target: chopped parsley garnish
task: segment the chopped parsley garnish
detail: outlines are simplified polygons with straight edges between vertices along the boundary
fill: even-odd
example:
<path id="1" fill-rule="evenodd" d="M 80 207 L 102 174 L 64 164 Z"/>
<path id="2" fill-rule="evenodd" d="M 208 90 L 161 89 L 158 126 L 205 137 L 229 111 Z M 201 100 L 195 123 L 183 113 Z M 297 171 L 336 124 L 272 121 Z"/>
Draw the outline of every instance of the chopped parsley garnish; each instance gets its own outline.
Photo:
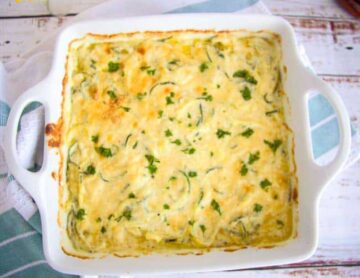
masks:
<path id="1" fill-rule="evenodd" d="M 146 167 L 151 175 L 153 175 L 157 170 L 157 166 L 154 164 L 157 163 L 161 162 L 152 155 L 145 155 L 146 160 L 147 160 L 149 165 Z"/>
<path id="2" fill-rule="evenodd" d="M 97 217 L 96 222 L 99 223 L 101 222 L 101 217 Z"/>
<path id="3" fill-rule="evenodd" d="M 107 93 L 112 100 L 116 100 L 117 98 L 117 97 L 114 91 L 113 90 L 109 90 L 108 92 L 107 90 Z"/>
<path id="4" fill-rule="evenodd" d="M 125 112 L 129 112 L 131 109 L 129 107 L 121 106 L 121 107 Z"/>
<path id="5" fill-rule="evenodd" d="M 255 162 L 260 159 L 260 153 L 261 152 L 257 151 L 254 153 L 250 153 L 249 155 L 248 162 L 250 165 L 254 163 Z"/>
<path id="6" fill-rule="evenodd" d="M 172 98 L 175 96 L 174 92 L 171 92 L 169 97 L 168 95 L 166 98 L 166 105 L 170 105 L 175 103 L 174 102 Z"/>
<path id="7" fill-rule="evenodd" d="M 276 220 L 277 225 L 281 226 L 282 228 L 284 226 L 284 222 L 280 220 Z"/>
<path id="8" fill-rule="evenodd" d="M 251 99 L 251 92 L 250 90 L 246 85 L 244 89 L 240 91 L 244 100 L 247 101 Z"/>
<path id="9" fill-rule="evenodd" d="M 85 210 L 81 208 L 82 209 L 79 209 L 75 215 L 75 218 L 79 220 L 83 220 L 85 215 L 86 215 L 86 214 Z"/>
<path id="10" fill-rule="evenodd" d="M 154 76 L 156 71 L 156 69 L 149 69 L 146 71 L 148 75 Z"/>
<path id="11" fill-rule="evenodd" d="M 217 130 L 216 134 L 219 139 L 225 137 L 227 135 L 231 135 L 231 132 L 226 131 L 221 129 L 217 129 Z"/>
<path id="12" fill-rule="evenodd" d="M 170 143 L 172 143 L 177 145 L 181 145 L 181 141 L 178 139 L 175 140 Z"/>
<path id="13" fill-rule="evenodd" d="M 130 208 L 125 208 L 125 209 L 122 214 L 122 217 L 127 218 L 125 219 L 130 220 L 132 216 L 132 212 Z"/>
<path id="14" fill-rule="evenodd" d="M 211 150 L 210 155 L 212 158 L 214 155 L 214 154 Z"/>
<path id="15" fill-rule="evenodd" d="M 205 62 L 203 62 L 199 67 L 200 72 L 203 72 L 208 69 L 208 64 Z"/>
<path id="16" fill-rule="evenodd" d="M 189 220 L 188 223 L 189 225 L 193 226 L 195 222 L 194 220 Z"/>
<path id="17" fill-rule="evenodd" d="M 204 233 L 206 230 L 206 226 L 202 224 L 200 226 L 201 231 Z"/>
<path id="18" fill-rule="evenodd" d="M 86 175 L 94 175 L 96 172 L 96 170 L 94 166 L 93 165 L 89 165 L 83 173 Z"/>
<path id="19" fill-rule="evenodd" d="M 107 219 L 110 220 L 115 216 L 112 214 L 110 214 Z"/>
<path id="20" fill-rule="evenodd" d="M 132 147 L 134 149 L 137 147 L 138 143 L 138 141 L 136 141 Z"/>
<path id="21" fill-rule="evenodd" d="M 158 118 L 161 118 L 163 114 L 163 110 L 159 110 L 158 113 Z"/>
<path id="22" fill-rule="evenodd" d="M 272 184 L 267 178 L 263 180 L 260 182 L 260 185 L 263 190 L 267 190 L 268 187 L 272 185 Z"/>
<path id="23" fill-rule="evenodd" d="M 98 143 L 99 139 L 99 135 L 94 135 L 92 136 L 91 137 L 91 141 L 95 143 Z"/>
<path id="24" fill-rule="evenodd" d="M 192 154 L 196 152 L 196 149 L 194 148 L 188 148 L 181 151 L 184 152 L 186 154 Z"/>
<path id="25" fill-rule="evenodd" d="M 175 59 L 171 61 L 168 63 L 171 65 L 177 65 L 179 61 L 178 59 Z"/>
<path id="26" fill-rule="evenodd" d="M 167 204 L 164 204 L 163 207 L 165 210 L 169 210 L 170 208 L 171 207 Z"/>
<path id="27" fill-rule="evenodd" d="M 240 70 L 236 71 L 233 75 L 233 77 L 242 78 L 244 78 L 248 83 L 256 85 L 257 84 L 257 80 L 250 74 L 248 70 Z"/>
<path id="28" fill-rule="evenodd" d="M 221 86 L 219 85 L 221 84 L 218 84 L 216 86 L 218 90 Z"/>
<path id="29" fill-rule="evenodd" d="M 141 66 L 140 69 L 142 71 L 150 69 L 150 66 Z"/>
<path id="30" fill-rule="evenodd" d="M 133 199 L 137 197 L 135 195 L 132 191 L 131 193 L 129 193 L 128 197 L 129 199 Z"/>
<path id="31" fill-rule="evenodd" d="M 110 61 L 108 64 L 108 71 L 111 72 L 117 72 L 115 71 L 119 70 L 120 66 L 119 63 L 114 62 Z"/>
<path id="32" fill-rule="evenodd" d="M 101 228 L 101 233 L 106 233 L 106 229 L 103 225 Z"/>
<path id="33" fill-rule="evenodd" d="M 275 154 L 277 149 L 279 148 L 282 143 L 282 141 L 278 139 L 276 139 L 272 142 L 268 141 L 269 140 L 264 140 L 264 143 L 270 147 L 270 148 L 273 152 Z"/>
<path id="34" fill-rule="evenodd" d="M 109 157 L 113 156 L 112 152 L 110 148 L 106 148 L 102 146 L 101 146 L 97 148 L 96 149 L 96 150 L 100 155 L 105 157 Z"/>
<path id="35" fill-rule="evenodd" d="M 190 119 L 191 119 L 191 114 L 189 113 L 187 113 L 187 118 Z"/>
<path id="36" fill-rule="evenodd" d="M 168 129 L 165 131 L 165 136 L 167 137 L 171 137 L 173 135 L 171 131 Z"/>
<path id="37" fill-rule="evenodd" d="M 147 94 L 146 92 L 142 93 L 141 92 L 137 93 L 136 97 L 138 100 L 142 100 Z"/>
<path id="38" fill-rule="evenodd" d="M 196 177 L 197 176 L 197 172 L 193 171 L 189 171 L 188 174 L 188 176 L 192 178 L 192 177 Z"/>
<path id="39" fill-rule="evenodd" d="M 248 169 L 245 163 L 244 162 L 240 170 L 240 172 L 241 176 L 245 176 L 248 172 Z"/>
<path id="40" fill-rule="evenodd" d="M 201 95 L 203 96 L 196 99 L 201 99 L 209 102 L 213 100 L 213 96 L 209 94 L 206 92 L 205 92 Z"/>
<path id="41" fill-rule="evenodd" d="M 220 206 L 218 202 L 216 200 L 212 199 L 211 203 L 211 207 L 217 212 L 219 213 L 219 215 L 223 214 L 221 212 Z"/>
<path id="42" fill-rule="evenodd" d="M 269 117 L 273 114 L 280 112 L 277 110 L 271 110 L 273 111 L 269 111 L 265 112 L 265 115 Z"/>
<path id="43" fill-rule="evenodd" d="M 261 212 L 263 207 L 262 205 L 256 203 L 254 206 L 253 210 L 255 211 L 253 212 Z"/>
<path id="44" fill-rule="evenodd" d="M 173 181 L 177 179 L 177 177 L 175 176 L 171 176 L 169 180 Z"/>
<path id="45" fill-rule="evenodd" d="M 253 129 L 249 128 L 248 128 L 243 132 L 242 131 L 241 136 L 248 138 L 254 133 Z"/>

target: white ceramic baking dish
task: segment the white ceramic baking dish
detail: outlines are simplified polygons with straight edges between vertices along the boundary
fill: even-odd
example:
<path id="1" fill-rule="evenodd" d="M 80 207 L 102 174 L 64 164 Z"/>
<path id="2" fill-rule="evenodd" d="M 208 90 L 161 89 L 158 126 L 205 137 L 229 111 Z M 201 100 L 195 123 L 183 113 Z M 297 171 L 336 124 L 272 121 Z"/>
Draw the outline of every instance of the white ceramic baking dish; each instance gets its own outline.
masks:
<path id="1" fill-rule="evenodd" d="M 44 250 L 49 264 L 58 271 L 77 274 L 119 274 L 140 273 L 205 271 L 237 269 L 291 263 L 303 260 L 312 255 L 317 246 L 318 228 L 318 208 L 319 198 L 324 187 L 342 168 L 349 152 L 351 136 L 349 119 L 343 103 L 337 93 L 302 63 L 296 46 L 294 33 L 291 26 L 283 19 L 271 16 L 226 14 L 184 14 L 180 15 L 165 15 L 84 22 L 71 26 L 64 30 L 58 38 L 52 68 L 48 76 L 38 84 L 24 93 L 13 106 L 8 120 L 5 155 L 10 171 L 35 200 L 39 208 L 42 223 Z M 152 30 L 177 30 L 180 29 L 207 29 L 224 30 L 228 29 L 269 30 L 280 34 L 282 38 L 283 61 L 287 68 L 287 77 L 284 84 L 292 112 L 286 118 L 295 135 L 295 155 L 299 185 L 299 220 L 296 238 L 281 246 L 269 249 L 250 248 L 232 252 L 213 251 L 200 256 L 191 255 L 183 256 L 150 255 L 137 258 L 120 258 L 109 256 L 102 259 L 83 260 L 63 254 L 60 243 L 60 229 L 57 222 L 58 208 L 58 182 L 51 177 L 51 173 L 58 170 L 59 152 L 45 145 L 43 166 L 37 174 L 30 172 L 20 166 L 16 148 L 16 137 L 19 118 L 25 106 L 33 101 L 41 102 L 45 108 L 45 123 L 56 123 L 60 117 L 62 96 L 62 81 L 64 76 L 66 55 L 69 42 L 89 32 L 103 34 Z M 313 160 L 307 109 L 307 95 L 310 90 L 317 90 L 329 100 L 337 113 L 340 132 L 340 146 L 335 159 L 329 164 L 323 167 L 318 166 Z"/>

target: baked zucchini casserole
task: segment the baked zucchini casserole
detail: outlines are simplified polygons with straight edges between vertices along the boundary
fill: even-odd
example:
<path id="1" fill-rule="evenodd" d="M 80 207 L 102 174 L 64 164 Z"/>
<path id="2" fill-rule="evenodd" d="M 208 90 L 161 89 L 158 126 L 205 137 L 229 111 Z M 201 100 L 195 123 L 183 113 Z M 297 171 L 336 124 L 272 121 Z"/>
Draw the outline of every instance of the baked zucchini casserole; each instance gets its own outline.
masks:
<path id="1" fill-rule="evenodd" d="M 60 192 L 59 222 L 62 228 L 63 252 L 80 257 L 102 256 L 108 254 L 120 256 L 136 256 L 152 253 L 181 254 L 202 253 L 211 249 L 235 250 L 247 247 L 271 247 L 285 242 L 296 234 L 297 205 L 297 183 L 293 151 L 293 135 L 286 123 L 285 113 L 287 102 L 283 87 L 284 70 L 280 36 L 267 31 L 251 32 L 243 30 L 231 31 L 186 31 L 144 32 L 110 35 L 89 34 L 71 43 L 69 47 L 63 89 L 63 101 L 60 154 L 62 158 L 59 172 Z"/>

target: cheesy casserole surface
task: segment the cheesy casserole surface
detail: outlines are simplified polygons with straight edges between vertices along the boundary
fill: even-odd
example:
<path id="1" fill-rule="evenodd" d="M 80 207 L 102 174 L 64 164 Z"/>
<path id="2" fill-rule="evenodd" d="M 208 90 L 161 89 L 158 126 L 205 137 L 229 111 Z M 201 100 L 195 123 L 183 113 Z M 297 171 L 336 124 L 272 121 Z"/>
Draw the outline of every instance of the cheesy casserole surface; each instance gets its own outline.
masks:
<path id="1" fill-rule="evenodd" d="M 199 253 L 214 248 L 233 250 L 249 246 L 264 247 L 274 246 L 293 237 L 295 233 L 297 184 L 293 154 L 292 132 L 286 125 L 284 108 L 286 100 L 282 82 L 283 74 L 281 43 L 279 36 L 271 32 L 225 31 L 174 31 L 119 34 L 110 36 L 89 34 L 70 44 L 64 82 L 64 95 L 61 138 L 60 201 L 59 221 L 63 229 L 63 250 L 69 254 L 88 257 L 95 255 L 114 254 L 120 256 L 135 256 L 154 252 L 167 253 Z"/>

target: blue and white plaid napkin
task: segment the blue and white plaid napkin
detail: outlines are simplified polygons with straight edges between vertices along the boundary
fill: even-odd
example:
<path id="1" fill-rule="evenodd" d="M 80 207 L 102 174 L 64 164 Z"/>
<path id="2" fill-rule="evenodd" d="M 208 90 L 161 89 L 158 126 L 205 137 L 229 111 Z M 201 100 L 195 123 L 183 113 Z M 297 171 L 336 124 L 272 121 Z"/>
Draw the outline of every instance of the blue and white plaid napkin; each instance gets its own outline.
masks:
<path id="1" fill-rule="evenodd" d="M 16 181 L 8 171 L 2 150 L 0 148 L 0 277 L 65 277 L 69 276 L 54 271 L 47 264 L 42 251 L 41 232 L 41 222 L 35 203 Z M 134 16 L 165 13 L 228 12 L 255 13 L 261 14 L 269 12 L 261 2 L 256 0 L 155 0 L 151 1 L 143 0 L 112 0 L 104 3 L 82 13 L 75 17 L 71 22 L 99 18 Z M 5 137 L 4 130 L 11 107 L 19 95 L 45 77 L 50 67 L 55 33 L 44 41 L 40 45 L 24 54 L 21 59 L 9 63 L 4 66 L 0 62 L 0 135 Z M 325 98 L 318 94 L 313 94 L 309 100 L 309 108 L 314 158 L 321 163 L 326 163 L 336 152 L 336 148 L 339 142 L 339 134 L 336 116 L 334 111 Z M 34 102 L 25 111 L 20 123 L 20 129 L 17 141 L 19 158 L 24 167 L 31 169 L 37 169 L 41 163 L 42 133 L 44 124 L 43 119 L 43 108 Z M 354 147 L 350 164 L 356 161 L 359 155 L 359 148 Z M 310 65 L 304 52 L 304 62 Z M 354 141 L 359 146 L 358 135 Z"/>

